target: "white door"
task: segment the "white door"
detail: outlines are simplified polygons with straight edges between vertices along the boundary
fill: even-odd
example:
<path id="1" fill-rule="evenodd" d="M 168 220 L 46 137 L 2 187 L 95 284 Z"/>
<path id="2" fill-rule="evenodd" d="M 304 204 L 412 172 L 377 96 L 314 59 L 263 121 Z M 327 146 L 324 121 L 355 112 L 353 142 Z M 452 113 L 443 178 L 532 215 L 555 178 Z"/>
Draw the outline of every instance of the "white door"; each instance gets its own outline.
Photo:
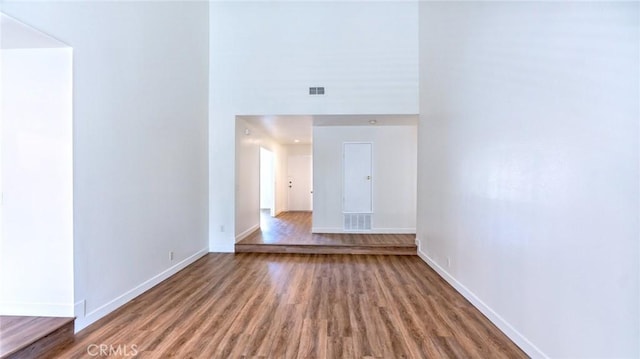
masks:
<path id="1" fill-rule="evenodd" d="M 371 143 L 345 143 L 343 151 L 343 172 L 344 176 L 343 191 L 343 211 L 346 213 L 371 213 L 372 211 L 372 145 Z"/>
<path id="2" fill-rule="evenodd" d="M 309 155 L 296 155 L 288 157 L 288 182 L 287 184 L 289 192 L 288 199 L 288 211 L 312 211 L 312 157 Z"/>

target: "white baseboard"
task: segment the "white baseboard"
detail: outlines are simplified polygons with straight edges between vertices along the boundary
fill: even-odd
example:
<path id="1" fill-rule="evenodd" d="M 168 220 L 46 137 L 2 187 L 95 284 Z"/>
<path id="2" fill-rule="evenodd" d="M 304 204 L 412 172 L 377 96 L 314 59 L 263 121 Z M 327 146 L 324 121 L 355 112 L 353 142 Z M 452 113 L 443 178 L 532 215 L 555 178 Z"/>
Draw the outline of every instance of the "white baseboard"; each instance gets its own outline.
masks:
<path id="1" fill-rule="evenodd" d="M 223 244 L 218 244 L 210 245 L 209 252 L 216 253 L 234 253 L 235 251 L 235 243 L 227 243 Z"/>
<path id="2" fill-rule="evenodd" d="M 523 335 L 519 332 L 509 323 L 486 304 L 471 291 L 421 250 L 420 246 L 418 246 L 418 255 L 424 261 L 442 277 L 446 281 L 452 286 L 476 308 L 481 312 L 508 337 L 528 355 L 533 358 L 549 358 L 541 350 L 532 343 Z"/>
<path id="3" fill-rule="evenodd" d="M 342 228 L 332 227 L 312 227 L 312 233 L 347 233 L 354 234 L 352 233 L 375 234 L 416 234 L 416 228 L 372 228 L 371 230 L 363 231 L 346 231 Z"/>
<path id="4" fill-rule="evenodd" d="M 76 333 L 120 307 L 153 287 L 199 259 L 209 252 L 208 248 L 198 251 L 194 254 L 137 286 L 117 297 L 105 304 L 81 317 L 77 316 L 75 323 L 75 331 Z M 76 302 L 75 309 L 81 311 L 75 315 L 84 312 L 84 300 Z M 79 309 L 82 304 L 83 309 Z"/>
<path id="5" fill-rule="evenodd" d="M 17 316 L 30 316 L 53 317 L 74 317 L 74 308 L 73 304 L 49 303 L 22 303 L 2 302 L 0 305 L 0 315 Z"/>
<path id="6" fill-rule="evenodd" d="M 76 302 L 74 306 L 74 313 L 76 318 L 84 318 L 86 315 L 86 302 L 85 300 L 81 300 L 77 302 Z"/>
<path id="7" fill-rule="evenodd" d="M 259 223 L 252 226 L 248 229 L 244 231 L 236 236 L 235 241 L 236 243 L 247 237 L 254 232 L 260 228 L 260 224 Z"/>

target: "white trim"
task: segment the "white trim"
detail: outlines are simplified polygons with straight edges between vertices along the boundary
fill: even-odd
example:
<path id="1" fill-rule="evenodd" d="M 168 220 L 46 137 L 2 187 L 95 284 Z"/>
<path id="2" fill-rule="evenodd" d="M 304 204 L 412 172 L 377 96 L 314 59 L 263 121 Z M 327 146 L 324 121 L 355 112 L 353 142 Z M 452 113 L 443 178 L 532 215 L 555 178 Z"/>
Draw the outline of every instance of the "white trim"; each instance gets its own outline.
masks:
<path id="1" fill-rule="evenodd" d="M 234 253 L 235 251 L 235 243 L 225 243 L 223 244 L 215 244 L 210 246 L 209 251 L 209 252 L 216 253 Z"/>
<path id="2" fill-rule="evenodd" d="M 260 228 L 260 224 L 259 223 L 252 226 L 248 229 L 241 233 L 237 235 L 236 234 L 235 241 L 236 243 L 247 237 L 254 232 Z"/>
<path id="3" fill-rule="evenodd" d="M 49 303 L 24 303 L 2 302 L 0 305 L 0 312 L 2 315 L 17 316 L 31 316 L 54 317 L 74 317 L 74 308 L 73 304 Z"/>
<path id="4" fill-rule="evenodd" d="M 416 234 L 416 228 L 374 228 L 370 230 L 360 231 L 346 231 L 342 228 L 336 227 L 312 227 L 312 233 L 347 233 L 351 234 L 355 233 L 372 234 Z"/>
<path id="5" fill-rule="evenodd" d="M 151 278 L 96 309 L 92 311 L 82 318 L 78 317 L 75 322 L 75 331 L 76 333 L 90 325 L 140 295 L 194 262 L 204 256 L 208 253 L 208 249 L 203 249 L 198 251 L 194 254 Z"/>
<path id="6" fill-rule="evenodd" d="M 85 300 L 81 300 L 77 302 L 76 302 L 74 306 L 74 313 L 76 318 L 84 318 L 86 315 L 86 302 Z"/>
<path id="7" fill-rule="evenodd" d="M 519 332 L 509 323 L 479 298 L 472 292 L 426 254 L 422 251 L 419 244 L 418 251 L 418 256 L 424 261 L 463 296 L 476 308 L 483 314 L 528 355 L 533 358 L 550 358 L 537 347 L 527 339 L 524 335 Z"/>

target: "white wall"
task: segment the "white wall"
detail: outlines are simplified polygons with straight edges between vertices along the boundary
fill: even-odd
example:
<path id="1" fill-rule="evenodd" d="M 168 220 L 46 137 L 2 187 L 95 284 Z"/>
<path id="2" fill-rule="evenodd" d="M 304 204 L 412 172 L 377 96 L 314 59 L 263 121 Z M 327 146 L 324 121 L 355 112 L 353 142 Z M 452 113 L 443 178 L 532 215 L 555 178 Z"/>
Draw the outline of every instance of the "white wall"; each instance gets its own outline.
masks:
<path id="1" fill-rule="evenodd" d="M 46 38 L 41 39 L 35 31 L 25 28 L 9 37 L 6 20 L 3 16 L 1 29 L 3 38 L 0 65 L 1 81 L 2 157 L 2 235 L 0 243 L 0 315 L 56 316 L 72 317 L 74 312 L 73 236 L 72 80 L 72 49 Z M 4 49 L 10 43 L 22 48 Z M 47 48 L 27 48 L 33 43 Z"/>
<path id="2" fill-rule="evenodd" d="M 69 44 L 74 50 L 74 233 L 76 322 L 77 328 L 81 328 L 104 315 L 206 252 L 208 248 L 207 206 L 208 188 L 207 148 L 208 80 L 208 2 L 153 2 L 4 2 L 3 11 Z M 170 260 L 169 251 L 174 251 L 174 261 Z"/>
<path id="3" fill-rule="evenodd" d="M 227 170 L 235 167 L 234 145 L 235 115 L 288 114 L 416 114 L 418 107 L 417 65 L 418 3 L 387 2 L 211 2 L 210 7 L 210 64 L 210 125 L 209 129 L 210 149 L 210 248 L 214 251 L 232 251 L 236 230 L 219 231 L 220 227 L 231 228 L 235 222 L 234 199 L 234 174 Z M 309 86 L 326 86 L 326 96 L 308 96 Z"/>
<path id="4" fill-rule="evenodd" d="M 275 205 L 275 181 L 274 160 L 274 156 L 272 152 L 263 148 L 260 148 L 259 160 L 260 162 L 260 209 L 272 209 Z"/>
<path id="5" fill-rule="evenodd" d="M 342 172 L 343 142 L 371 142 L 373 146 L 372 200 L 373 212 L 372 233 L 415 233 L 417 160 L 416 126 L 314 126 L 313 159 L 314 176 L 313 232 L 326 233 L 339 233 L 343 231 L 342 190 L 343 183 Z"/>
<path id="6" fill-rule="evenodd" d="M 286 144 L 288 145 L 283 145 L 286 151 L 289 156 L 311 156 L 312 154 L 312 145 L 310 144 Z"/>
<path id="7" fill-rule="evenodd" d="M 639 357 L 639 189 L 639 19 L 639 3 L 532 3 L 420 3 L 420 89 L 418 238 L 422 255 L 533 357 L 545 355 L 558 358 L 615 357 Z"/>
<path id="8" fill-rule="evenodd" d="M 236 180 L 235 191 L 235 242 L 239 241 L 259 228 L 260 224 L 260 147 L 265 148 L 273 153 L 274 162 L 273 167 L 275 175 L 275 215 L 286 209 L 286 161 L 287 155 L 284 147 L 258 128 L 251 125 L 239 116 L 236 121 L 236 149 L 235 153 L 236 165 L 235 176 Z M 250 135 L 245 135 L 245 129 L 249 129 Z"/>

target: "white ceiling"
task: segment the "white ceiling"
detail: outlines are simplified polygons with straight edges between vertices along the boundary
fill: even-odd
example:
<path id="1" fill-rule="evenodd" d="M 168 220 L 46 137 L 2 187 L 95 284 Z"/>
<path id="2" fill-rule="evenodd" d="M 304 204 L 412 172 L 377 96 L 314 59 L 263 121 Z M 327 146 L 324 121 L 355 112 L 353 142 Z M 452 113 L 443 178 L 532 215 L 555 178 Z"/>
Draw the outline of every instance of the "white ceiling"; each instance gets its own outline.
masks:
<path id="1" fill-rule="evenodd" d="M 257 128 L 271 136 L 273 139 L 282 144 L 310 144 L 312 139 L 312 126 L 313 116 L 295 116 L 290 115 L 286 116 L 238 116 L 254 127 Z"/>
<path id="2" fill-rule="evenodd" d="M 266 133 L 278 142 L 282 144 L 308 144 L 312 143 L 312 126 L 417 126 L 418 122 L 418 115 L 282 115 L 280 116 L 238 116 L 252 126 Z M 374 125 L 369 121 L 375 121 Z"/>

